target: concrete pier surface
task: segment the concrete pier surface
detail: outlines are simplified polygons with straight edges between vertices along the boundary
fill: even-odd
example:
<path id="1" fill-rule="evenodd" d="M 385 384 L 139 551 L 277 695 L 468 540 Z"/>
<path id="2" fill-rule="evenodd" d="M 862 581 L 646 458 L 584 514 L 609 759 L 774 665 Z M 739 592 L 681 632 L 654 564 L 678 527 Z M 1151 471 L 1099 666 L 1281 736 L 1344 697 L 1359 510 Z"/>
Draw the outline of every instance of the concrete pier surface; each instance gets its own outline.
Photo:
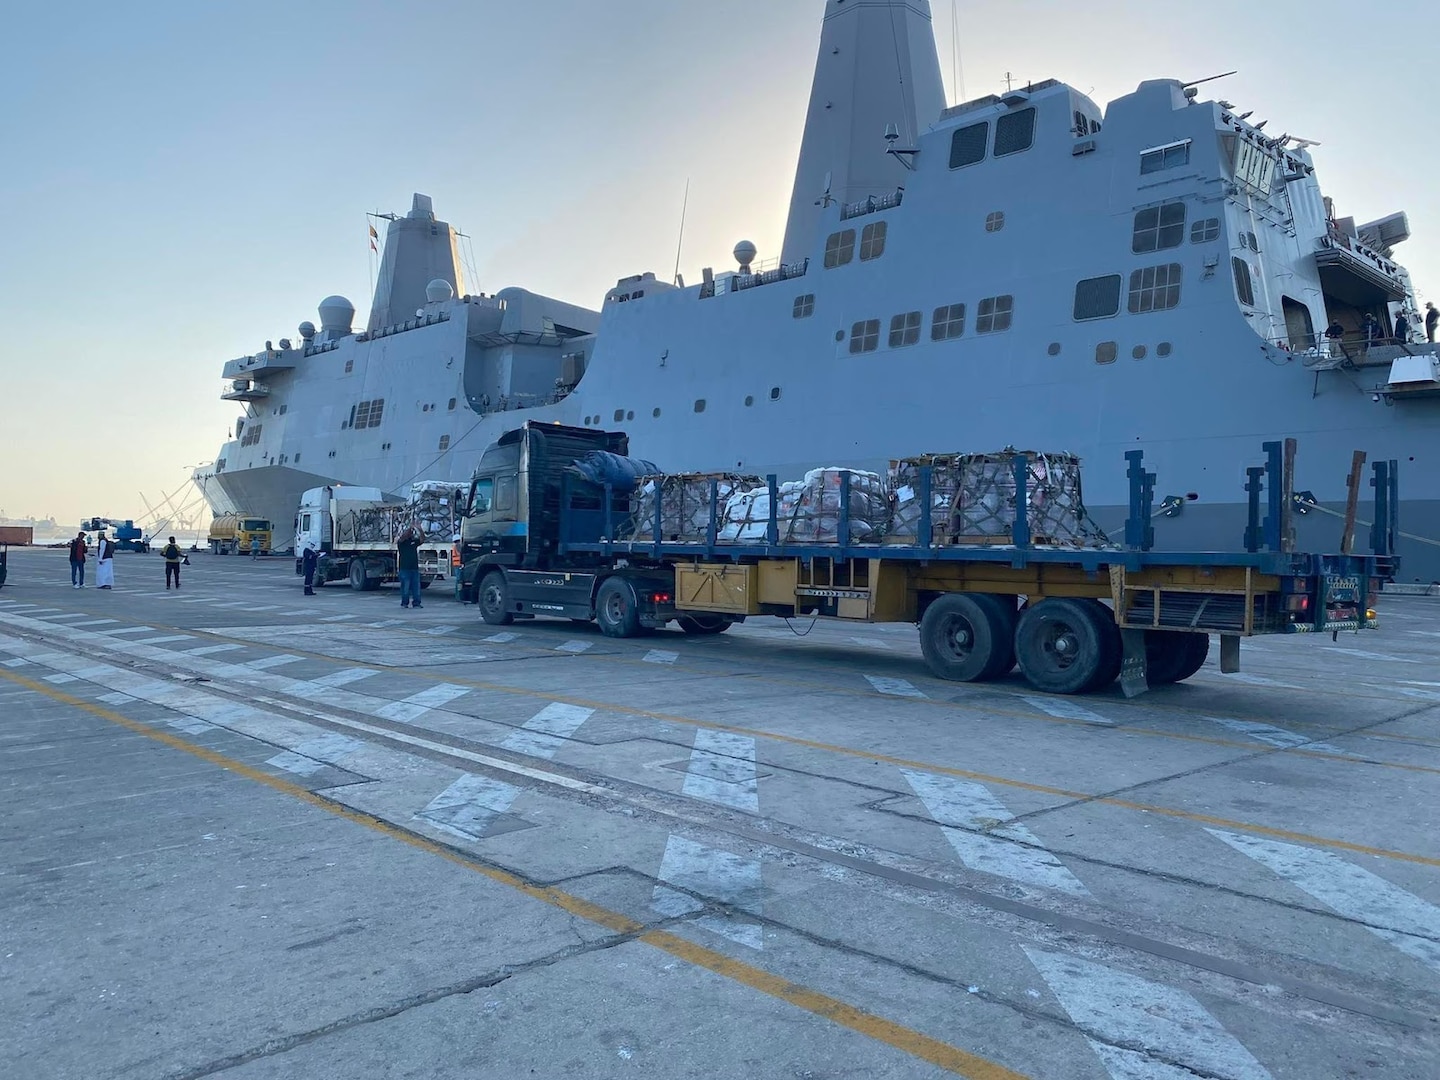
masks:
<path id="1" fill-rule="evenodd" d="M 63 551 L 13 550 L 0 609 L 0 1076 L 21 1080 L 130 1078 L 939 1077 L 1123 1080 L 1367 1078 L 1433 1080 L 1440 1067 L 1440 601 L 1386 595 L 1379 632 L 1246 641 L 1241 675 L 1221 675 L 1212 660 L 1192 681 L 1139 696 L 1046 697 L 1014 677 L 988 684 L 948 684 L 927 674 L 912 627 L 756 620 L 712 638 L 668 632 L 618 642 L 572 622 L 539 620 L 498 628 L 433 588 L 419 610 L 401 610 L 397 592 L 328 587 L 304 598 L 292 562 L 192 555 L 179 591 L 166 591 L 158 555 L 119 555 L 114 590 L 72 589 Z"/>

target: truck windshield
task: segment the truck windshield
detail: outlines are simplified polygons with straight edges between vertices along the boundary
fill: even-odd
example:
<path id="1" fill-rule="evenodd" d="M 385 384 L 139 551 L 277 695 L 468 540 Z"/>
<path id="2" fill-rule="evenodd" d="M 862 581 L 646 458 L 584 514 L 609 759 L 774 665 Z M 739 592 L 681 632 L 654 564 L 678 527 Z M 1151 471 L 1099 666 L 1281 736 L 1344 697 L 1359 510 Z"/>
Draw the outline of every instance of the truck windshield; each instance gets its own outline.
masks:
<path id="1" fill-rule="evenodd" d="M 268 520 L 262 519 L 244 519 L 240 527 L 245 531 L 269 531 L 271 528 L 271 524 Z"/>

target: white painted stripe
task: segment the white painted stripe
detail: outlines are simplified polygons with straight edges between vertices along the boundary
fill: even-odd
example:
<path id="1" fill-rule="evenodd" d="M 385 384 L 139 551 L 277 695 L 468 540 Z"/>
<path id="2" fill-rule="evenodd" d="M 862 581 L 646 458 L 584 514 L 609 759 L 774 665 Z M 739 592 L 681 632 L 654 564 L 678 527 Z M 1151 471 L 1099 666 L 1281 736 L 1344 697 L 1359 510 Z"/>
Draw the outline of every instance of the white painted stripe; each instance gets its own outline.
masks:
<path id="1" fill-rule="evenodd" d="M 1049 952 L 1033 946 L 1021 946 L 1068 1014 L 1087 1035 L 1087 1041 L 1115 1080 L 1169 1080 L 1199 1075 L 1237 1080 L 1272 1080 L 1270 1073 L 1189 993 L 1065 953 Z"/>
<path id="2" fill-rule="evenodd" d="M 1285 880 L 1346 917 L 1359 922 L 1376 935 L 1435 970 L 1440 972 L 1440 908 L 1334 853 L 1262 838 L 1208 829 L 1211 834 L 1243 854 L 1261 863 Z"/>
<path id="3" fill-rule="evenodd" d="M 246 606 L 238 609 L 247 612 L 252 612 L 271 611 L 276 610 L 276 605 L 259 605 L 257 606 Z"/>
<path id="4" fill-rule="evenodd" d="M 452 633 L 460 628 L 454 625 L 437 625 L 422 632 L 427 634 L 437 636 Z"/>
<path id="5" fill-rule="evenodd" d="M 444 831 L 467 839 L 481 839 L 494 820 L 507 812 L 520 791 L 517 787 L 491 778 L 466 773 L 437 796 L 415 816 Z"/>
<path id="6" fill-rule="evenodd" d="M 34 610 L 39 610 L 39 605 L 24 603 L 20 603 L 13 601 L 5 601 L 8 605 L 7 612 L 13 613 L 25 611 L 28 616 L 32 614 Z M 57 609 L 43 609 L 46 610 L 59 610 Z"/>
<path id="7" fill-rule="evenodd" d="M 43 677 L 44 681 L 55 684 L 64 684 L 79 681 L 76 676 L 62 673 L 58 673 Z"/>
<path id="8" fill-rule="evenodd" d="M 1061 696 L 1033 695 L 1020 695 L 1022 699 L 1040 711 L 1058 718 L 1076 720 L 1099 725 L 1114 726 L 1114 721 L 1068 698 Z"/>
<path id="9" fill-rule="evenodd" d="M 1417 659 L 1401 658 L 1386 654 L 1351 648 L 1330 645 L 1324 647 L 1329 651 L 1371 661 L 1379 661 L 1413 663 L 1421 663 Z"/>
<path id="10" fill-rule="evenodd" d="M 652 649 L 647 652 L 642 659 L 646 662 L 661 664 L 672 664 L 679 658 L 677 653 L 664 650 L 656 650 Z"/>
<path id="11" fill-rule="evenodd" d="M 555 651 L 560 651 L 572 653 L 581 653 L 591 648 L 594 643 L 589 641 L 569 640 L 555 647 Z"/>
<path id="12" fill-rule="evenodd" d="M 559 703 L 552 703 L 528 720 L 522 727 L 513 732 L 501 743 L 502 747 L 517 752 L 549 759 L 553 757 L 573 734 L 593 713 L 593 709 Z"/>
<path id="13" fill-rule="evenodd" d="M 92 619 L 81 622 L 70 623 L 69 626 L 77 628 L 113 624 L 119 620 L 103 618 L 101 619 Z"/>
<path id="14" fill-rule="evenodd" d="M 1342 750 L 1324 742 L 1312 741 L 1306 736 L 1289 730 L 1262 723 L 1231 718 L 1209 717 L 1211 721 L 1229 730 L 1252 737 L 1268 745 L 1284 749 L 1299 747 L 1308 750 L 1333 754 L 1345 754 Z"/>
<path id="15" fill-rule="evenodd" d="M 364 744 L 347 736 L 336 733 L 326 733 L 303 742 L 293 748 L 267 760 L 267 764 L 301 775 L 310 776 L 320 771 L 328 765 L 340 767 L 341 761 L 353 753 L 363 748 Z"/>
<path id="16" fill-rule="evenodd" d="M 21 658 L 13 658 L 0 661 L 0 665 L 13 668 L 29 665 L 31 661 Z"/>
<path id="17" fill-rule="evenodd" d="M 516 640 L 519 635 L 509 632 L 500 632 L 483 638 L 484 641 L 496 643 L 505 643 Z"/>
<path id="18" fill-rule="evenodd" d="M 98 700 L 104 703 L 112 705 L 122 705 L 132 703 L 139 699 L 120 692 L 111 692 L 99 697 Z"/>
<path id="19" fill-rule="evenodd" d="M 163 721 L 166 725 L 188 734 L 196 735 L 215 730 L 215 726 L 195 717 L 180 715 L 182 716 L 167 717 Z"/>
<path id="20" fill-rule="evenodd" d="M 755 760 L 755 738 L 699 728 L 696 733 L 694 746 L 682 789 L 682 793 L 690 797 L 721 804 L 752 813 L 758 813 L 758 785 Z"/>
<path id="21" fill-rule="evenodd" d="M 1014 815 L 982 784 L 918 771 L 901 770 L 966 867 L 1019 882 L 1076 895 L 1088 895 L 1088 891 L 1078 878 L 1025 826 L 1012 821 Z"/>
<path id="22" fill-rule="evenodd" d="M 406 620 L 394 619 L 389 619 L 366 624 L 369 628 L 387 628 L 391 626 L 400 625 Z"/>
<path id="23" fill-rule="evenodd" d="M 442 683 L 428 688 L 399 701 L 395 701 L 374 710 L 374 715 L 390 720 L 409 723 L 435 708 L 442 706 L 470 692 L 470 688 L 451 684 Z"/>
<path id="24" fill-rule="evenodd" d="M 132 644 L 139 644 L 152 645 L 180 641 L 187 641 L 194 640 L 193 636 L 189 635 L 166 635 L 149 638 L 138 638 L 132 639 Z"/>
<path id="25" fill-rule="evenodd" d="M 112 630 L 96 631 L 97 634 L 109 637 L 119 637 L 125 635 L 143 633 L 153 633 L 155 628 L 147 626 L 132 626 Z"/>
<path id="26" fill-rule="evenodd" d="M 180 650 L 184 655 L 195 656 L 205 656 L 239 650 L 245 647 L 239 644 L 227 643 Z"/>
<path id="27" fill-rule="evenodd" d="M 357 617 L 352 614 L 339 614 L 323 618 L 319 621 L 326 622 L 335 622 L 355 619 Z"/>
<path id="28" fill-rule="evenodd" d="M 33 616 L 45 621 L 57 623 L 64 620 L 84 618 L 88 613 L 80 612 L 69 612 L 60 614 L 38 615 Z"/>
<path id="29" fill-rule="evenodd" d="M 892 648 L 891 644 L 881 639 L 853 636 L 849 639 L 854 643 L 862 646 L 883 648 L 888 650 Z"/>
<path id="30" fill-rule="evenodd" d="M 251 661 L 245 662 L 244 666 L 259 670 L 264 670 L 293 663 L 306 658 L 291 654 L 279 654 Z"/>
<path id="31" fill-rule="evenodd" d="M 319 687 L 341 687 L 350 683 L 366 679 L 379 673 L 376 669 L 360 668 L 347 668 L 310 680 L 311 685 Z"/>
<path id="32" fill-rule="evenodd" d="M 1298 685 L 1279 680 L 1244 672 L 1237 672 L 1221 675 L 1222 680 L 1269 688 L 1282 688 L 1295 690 L 1306 689 Z"/>
<path id="33" fill-rule="evenodd" d="M 26 616 L 34 618 L 40 616 L 45 613 L 53 613 L 60 612 L 64 609 L 43 608 L 35 607 L 32 605 L 24 605 L 34 609 L 26 612 Z"/>
<path id="34" fill-rule="evenodd" d="M 734 908 L 759 913 L 762 900 L 762 868 L 760 862 L 671 834 L 668 838 L 665 852 L 657 875 L 658 879 Z M 749 920 L 719 916 L 702 916 L 693 923 L 754 950 L 764 949 L 762 926 Z M 652 909 L 668 917 L 681 917 L 702 909 L 706 905 L 694 896 L 657 884 L 652 894 Z"/>
<path id="35" fill-rule="evenodd" d="M 870 683 L 875 690 L 882 694 L 915 698 L 926 698 L 925 694 L 906 680 L 897 678 L 871 675 L 864 675 L 865 679 Z"/>

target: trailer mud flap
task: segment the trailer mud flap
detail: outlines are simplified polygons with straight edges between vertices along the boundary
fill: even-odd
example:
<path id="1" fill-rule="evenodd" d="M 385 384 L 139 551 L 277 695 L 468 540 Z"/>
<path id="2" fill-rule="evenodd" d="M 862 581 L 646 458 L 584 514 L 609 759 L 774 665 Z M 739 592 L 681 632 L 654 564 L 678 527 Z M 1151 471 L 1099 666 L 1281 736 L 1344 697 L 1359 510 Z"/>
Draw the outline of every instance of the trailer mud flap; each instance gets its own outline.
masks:
<path id="1" fill-rule="evenodd" d="M 1220 641 L 1221 646 L 1220 655 L 1220 669 L 1222 673 L 1228 674 L 1240 672 L 1240 636 L 1236 634 L 1220 634 Z"/>
<path id="2" fill-rule="evenodd" d="M 1121 632 L 1123 654 L 1120 675 L 1120 684 L 1125 698 L 1135 698 L 1149 689 L 1146 665 L 1146 638 L 1144 629 L 1124 628 Z"/>

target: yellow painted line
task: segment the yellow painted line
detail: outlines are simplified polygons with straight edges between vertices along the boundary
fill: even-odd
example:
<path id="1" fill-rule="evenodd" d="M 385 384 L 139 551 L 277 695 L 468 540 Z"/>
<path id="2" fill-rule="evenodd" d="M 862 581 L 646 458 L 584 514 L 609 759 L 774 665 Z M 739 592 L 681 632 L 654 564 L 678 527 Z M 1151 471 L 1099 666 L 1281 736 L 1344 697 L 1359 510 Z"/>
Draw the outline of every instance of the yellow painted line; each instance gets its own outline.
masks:
<path id="1" fill-rule="evenodd" d="M 407 668 L 388 668 L 417 677 L 506 694 L 656 720 L 660 722 L 731 733 L 863 760 L 883 762 L 908 770 L 919 770 L 1081 802 L 1112 806 L 1306 844 L 1421 865 L 1440 867 L 1440 857 L 1377 847 L 1339 839 L 1183 810 L 1178 808 L 1069 789 L 906 758 L 754 728 L 663 713 L 552 692 L 514 687 L 450 675 L 433 675 Z M 291 650 L 298 654 L 335 662 L 337 657 Z M 1337 760 L 1334 755 L 1315 754 L 1324 761 Z M 1370 762 L 1352 761 L 1356 765 Z"/>
<path id="2" fill-rule="evenodd" d="M 532 885 L 510 872 L 489 865 L 376 817 L 324 798 L 296 784 L 8 670 L 0 669 L 0 677 L 236 774 L 276 790 L 315 807 L 463 867 L 518 892 L 620 934 L 633 935 L 636 939 L 675 957 L 971 1080 L 1032 1080 L 1025 1075 L 800 984 L 793 983 L 760 968 L 689 941 L 667 930 L 647 930 L 643 923 L 559 889 Z"/>

